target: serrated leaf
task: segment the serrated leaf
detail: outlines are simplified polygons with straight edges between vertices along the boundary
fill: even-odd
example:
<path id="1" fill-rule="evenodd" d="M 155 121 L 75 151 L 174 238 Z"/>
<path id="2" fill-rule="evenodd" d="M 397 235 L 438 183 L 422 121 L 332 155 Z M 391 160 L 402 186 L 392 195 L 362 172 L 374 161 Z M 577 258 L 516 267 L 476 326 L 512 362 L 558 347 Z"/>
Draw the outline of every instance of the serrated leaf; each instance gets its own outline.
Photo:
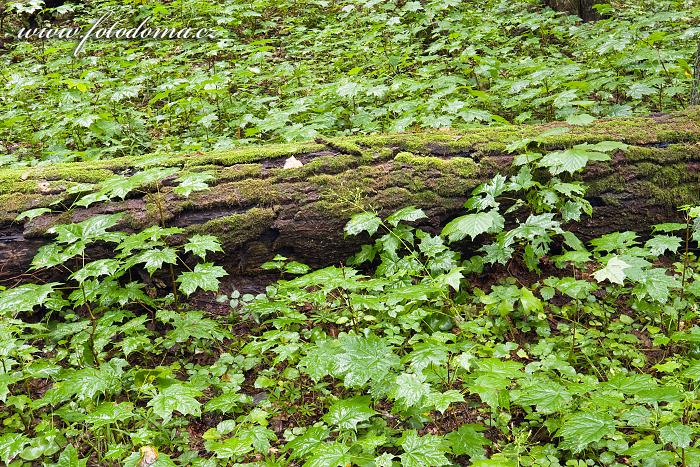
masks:
<path id="1" fill-rule="evenodd" d="M 333 372 L 344 377 L 344 385 L 351 388 L 364 386 L 370 380 L 382 380 L 386 378 L 389 370 L 399 365 L 399 359 L 393 352 L 391 348 L 386 342 L 375 335 L 371 333 L 368 337 L 352 335 L 343 335 L 338 338 L 342 351 L 337 354 Z"/>
<path id="2" fill-rule="evenodd" d="M 590 444 L 594 442 L 600 441 L 603 437 L 612 435 L 615 431 L 615 424 L 612 416 L 606 413 L 592 412 L 579 412 L 568 417 L 563 423 L 557 434 L 563 438 L 561 446 L 576 453 L 580 452 Z"/>
<path id="3" fill-rule="evenodd" d="M 285 450 L 292 450 L 292 458 L 302 458 L 323 444 L 324 440 L 329 436 L 330 432 L 326 427 L 320 426 L 314 426 L 309 428 L 301 435 L 286 443 Z"/>
<path id="4" fill-rule="evenodd" d="M 605 267 L 593 273 L 594 278 L 599 282 L 607 280 L 612 283 L 623 285 L 626 275 L 624 270 L 631 266 L 617 256 L 613 256 L 608 261 Z"/>
<path id="5" fill-rule="evenodd" d="M 183 415 L 192 415 L 199 416 L 201 413 L 201 404 L 195 399 L 203 394 L 200 391 L 185 385 L 179 383 L 175 383 L 162 390 L 148 402 L 148 406 L 153 408 L 153 412 L 162 418 L 165 424 L 170 420 L 174 411 L 176 411 Z"/>
<path id="6" fill-rule="evenodd" d="M 552 380 L 543 378 L 539 378 L 534 380 L 525 380 L 519 390 L 510 392 L 512 400 L 522 406 L 535 406 L 538 413 L 545 414 L 553 414 L 569 404 L 572 399 L 571 395 L 563 386 Z"/>
<path id="7" fill-rule="evenodd" d="M 406 221 L 410 222 L 418 220 L 427 217 L 422 209 L 417 208 L 413 206 L 408 206 L 397 211 L 388 216 L 386 220 L 388 223 L 395 227 L 401 222 L 405 222 Z"/>
<path id="8" fill-rule="evenodd" d="M 596 118 L 588 114 L 577 114 L 569 116 L 566 120 L 569 124 L 573 125 L 577 125 L 584 126 L 589 125 L 594 122 Z"/>
<path id="9" fill-rule="evenodd" d="M 343 444 L 334 442 L 332 443 L 323 443 L 315 448 L 308 457 L 308 459 L 303 465 L 303 467 L 344 467 L 352 463 L 352 459 L 348 452 L 350 448 Z"/>
<path id="10" fill-rule="evenodd" d="M 676 236 L 662 235 L 658 235 L 646 241 L 645 246 L 649 251 L 649 253 L 654 256 L 658 256 L 663 255 L 667 251 L 674 253 L 676 253 L 681 245 L 682 239 Z"/>
<path id="11" fill-rule="evenodd" d="M 197 234 L 190 237 L 187 242 L 183 246 L 184 252 L 190 252 L 203 259 L 205 258 L 207 252 L 224 252 L 217 237 L 210 235 L 201 235 Z"/>
<path id="12" fill-rule="evenodd" d="M 172 248 L 166 247 L 161 249 L 154 248 L 146 250 L 137 255 L 133 260 L 134 263 L 145 263 L 144 267 L 148 272 L 150 276 L 156 271 L 162 268 L 164 264 L 177 264 L 177 252 Z"/>
<path id="13" fill-rule="evenodd" d="M 35 284 L 27 284 L 16 287 L 0 292 L 0 315 L 16 315 L 19 313 L 31 311 L 35 306 L 39 306 L 46 302 L 55 288 L 62 284 L 55 282 L 41 285 Z"/>
<path id="14" fill-rule="evenodd" d="M 350 399 L 340 400 L 333 404 L 323 418 L 328 424 L 336 426 L 341 430 L 351 429 L 356 430 L 357 424 L 369 420 L 376 412 L 368 406 L 372 399 L 368 396 L 358 396 Z"/>
<path id="15" fill-rule="evenodd" d="M 181 273 L 177 280 L 180 285 L 178 289 L 188 296 L 195 292 L 198 288 L 204 291 L 217 291 L 219 287 L 219 278 L 229 275 L 222 267 L 213 265 L 213 263 L 201 263 L 196 265 L 194 271 Z"/>
<path id="16" fill-rule="evenodd" d="M 691 442 L 694 431 L 691 427 L 678 423 L 672 423 L 672 424 L 664 426 L 659 430 L 659 436 L 664 443 L 671 444 L 677 448 L 685 448 L 689 447 Z"/>
<path id="17" fill-rule="evenodd" d="M 466 455 L 475 460 L 485 458 L 485 453 L 484 446 L 488 446 L 492 444 L 481 432 L 486 430 L 485 426 L 474 424 L 465 424 L 460 426 L 458 430 L 447 434 L 445 437 L 451 447 L 452 453 L 456 455 Z"/>
<path id="18" fill-rule="evenodd" d="M 415 430 L 406 431 L 400 445 L 404 452 L 400 455 L 402 467 L 423 467 L 448 465 L 450 463 L 445 456 L 447 450 L 443 438 L 432 435 L 418 436 Z"/>
<path id="19" fill-rule="evenodd" d="M 459 391 L 455 390 L 449 390 L 443 393 L 437 392 L 433 392 L 428 395 L 426 399 L 426 405 L 432 406 L 441 413 L 444 413 L 448 408 L 450 404 L 457 402 L 464 402 L 464 397 Z"/>
<path id="20" fill-rule="evenodd" d="M 176 195 L 188 198 L 191 193 L 197 191 L 201 191 L 209 189 L 207 182 L 215 178 L 212 174 L 204 172 L 198 172 L 185 175 L 177 179 L 178 185 L 172 189 Z"/>
<path id="21" fill-rule="evenodd" d="M 571 148 L 564 151 L 557 151 L 546 154 L 538 163 L 538 166 L 549 168 L 551 175 L 556 175 L 565 172 L 572 174 L 584 168 L 590 160 L 597 161 L 605 161 L 610 159 L 610 156 L 601 152 L 584 150 L 584 149 Z"/>
<path id="22" fill-rule="evenodd" d="M 472 240 L 477 236 L 484 233 L 493 233 L 502 230 L 505 222 L 504 218 L 495 210 L 491 211 L 465 215 L 457 218 L 448 223 L 440 234 L 447 237 L 450 242 L 461 240 L 468 235 Z"/>
<path id="23" fill-rule="evenodd" d="M 20 454 L 24 448 L 31 440 L 21 433 L 6 433 L 0 437 L 0 459 L 8 464 Z"/>
<path id="24" fill-rule="evenodd" d="M 358 235 L 364 231 L 368 232 L 370 236 L 375 234 L 381 224 L 381 219 L 376 214 L 369 212 L 361 212 L 363 213 L 356 214 L 352 216 L 350 221 L 346 224 L 344 229 L 347 235 Z"/>
<path id="25" fill-rule="evenodd" d="M 430 391 L 430 385 L 416 375 L 407 373 L 402 373 L 396 377 L 392 388 L 389 394 L 392 399 L 400 402 L 407 407 L 412 407 L 418 405 L 425 396 L 427 396 Z"/>

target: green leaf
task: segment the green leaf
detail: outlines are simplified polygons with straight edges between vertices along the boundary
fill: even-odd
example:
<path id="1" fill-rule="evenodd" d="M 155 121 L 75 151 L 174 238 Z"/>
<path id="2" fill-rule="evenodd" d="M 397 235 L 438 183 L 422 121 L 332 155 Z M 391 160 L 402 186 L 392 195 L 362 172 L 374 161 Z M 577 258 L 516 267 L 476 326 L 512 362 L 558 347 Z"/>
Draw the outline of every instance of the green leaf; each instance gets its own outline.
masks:
<path id="1" fill-rule="evenodd" d="M 344 385 L 351 388 L 364 386 L 370 380 L 382 380 L 386 378 L 390 370 L 399 365 L 399 358 L 393 353 L 391 348 L 386 342 L 375 335 L 371 333 L 368 337 L 352 335 L 342 335 L 338 338 L 342 351 L 336 355 L 334 372 L 344 377 Z"/>
<path id="2" fill-rule="evenodd" d="M 41 305 L 46 302 L 56 286 L 62 285 L 59 283 L 54 282 L 42 285 L 32 284 L 26 284 L 0 292 L 0 315 L 16 315 L 19 313 L 31 311 L 36 306 Z"/>
<path id="3" fill-rule="evenodd" d="M 207 190 L 209 187 L 206 182 L 215 178 L 212 174 L 203 172 L 197 172 L 188 174 L 177 179 L 178 185 L 172 189 L 176 195 L 188 198 L 191 193 L 195 191 L 200 191 Z"/>
<path id="4" fill-rule="evenodd" d="M 349 446 L 335 442 L 332 443 L 324 443 L 316 447 L 303 465 L 303 467 L 344 467 L 351 464 L 352 460 L 351 456 L 348 454 Z"/>
<path id="5" fill-rule="evenodd" d="M 207 449 L 214 452 L 217 458 L 227 459 L 232 458 L 238 458 L 243 456 L 254 449 L 249 439 L 242 439 L 238 437 L 232 437 L 220 442 L 216 441 L 210 442 L 205 445 Z"/>
<path id="6" fill-rule="evenodd" d="M 658 256 L 663 255 L 667 251 L 674 253 L 676 253 L 681 245 L 682 239 L 676 236 L 662 235 L 658 235 L 646 241 L 645 246 L 649 251 L 649 253 L 654 256 Z"/>
<path id="7" fill-rule="evenodd" d="M 571 148 L 564 151 L 557 151 L 546 154 L 538 163 L 538 166 L 549 168 L 551 175 L 557 175 L 564 172 L 572 174 L 584 168 L 590 160 L 599 161 L 607 161 L 611 157 L 601 152 L 584 150 L 584 149 Z"/>
<path id="8" fill-rule="evenodd" d="M 21 433 L 6 433 L 0 437 L 0 459 L 8 464 L 21 453 L 23 449 L 31 440 Z"/>
<path id="9" fill-rule="evenodd" d="M 76 224 L 60 225 L 55 226 L 49 229 L 47 233 L 57 233 L 56 241 L 59 243 L 73 243 L 81 241 L 86 243 L 97 240 L 111 240 L 115 238 L 114 235 L 108 234 L 107 230 L 116 225 L 125 214 L 121 213 L 106 215 L 99 215 L 91 217 L 86 220 Z"/>
<path id="10" fill-rule="evenodd" d="M 190 237 L 187 242 L 183 246 L 185 252 L 190 252 L 203 259 L 205 258 L 207 252 L 224 252 L 217 237 L 210 235 L 201 235 L 197 234 Z"/>
<path id="11" fill-rule="evenodd" d="M 205 405 L 205 411 L 207 412 L 218 411 L 224 414 L 233 413 L 242 406 L 242 405 L 247 399 L 245 395 L 233 390 L 227 390 L 220 395 L 209 400 Z"/>
<path id="12" fill-rule="evenodd" d="M 577 114 L 569 116 L 566 120 L 569 124 L 573 125 L 577 125 L 584 126 L 589 125 L 594 122 L 596 118 L 588 114 Z"/>
<path id="13" fill-rule="evenodd" d="M 605 267 L 593 273 L 594 278 L 599 282 L 607 280 L 610 282 L 622 285 L 626 276 L 624 270 L 631 266 L 617 256 L 612 256 L 608 261 Z"/>
<path id="14" fill-rule="evenodd" d="M 445 437 L 451 447 L 452 453 L 456 455 L 466 455 L 475 460 L 485 458 L 485 451 L 483 446 L 488 446 L 492 444 L 481 432 L 486 430 L 485 426 L 474 424 L 465 424 L 460 426 L 458 430 L 447 434 Z"/>
<path id="15" fill-rule="evenodd" d="M 77 450 L 73 445 L 69 444 L 63 451 L 54 467 L 86 467 L 88 459 L 79 459 Z"/>
<path id="16" fill-rule="evenodd" d="M 413 206 L 409 206 L 399 210 L 388 216 L 386 220 L 390 224 L 395 227 L 401 222 L 407 221 L 410 222 L 427 217 L 422 209 L 417 208 Z"/>
<path id="17" fill-rule="evenodd" d="M 203 394 L 200 391 L 180 383 L 176 383 L 169 386 L 160 392 L 148 402 L 148 406 L 153 408 L 153 412 L 162 418 L 165 424 L 170 420 L 174 411 L 178 411 L 181 415 L 193 415 L 198 416 L 202 413 L 200 409 L 201 404 L 195 399 Z"/>
<path id="18" fill-rule="evenodd" d="M 201 263 L 196 265 L 194 271 L 181 273 L 177 280 L 180 283 L 179 290 L 188 296 L 199 288 L 205 291 L 217 291 L 219 287 L 219 278 L 229 275 L 222 267 L 213 265 L 213 263 Z"/>
<path id="19" fill-rule="evenodd" d="M 495 209 L 491 211 L 461 216 L 448 223 L 440 234 L 447 237 L 450 242 L 461 240 L 468 235 L 472 240 L 477 236 L 483 233 L 493 233 L 498 232 L 503 229 L 505 220 Z"/>
<path id="20" fill-rule="evenodd" d="M 292 458 L 302 458 L 323 444 L 324 440 L 329 436 L 330 432 L 325 426 L 314 426 L 309 428 L 301 435 L 296 437 L 285 445 L 285 450 L 293 450 Z"/>
<path id="21" fill-rule="evenodd" d="M 520 389 L 511 392 L 511 399 L 518 404 L 522 406 L 535 406 L 538 413 L 546 414 L 552 414 L 567 406 L 571 402 L 572 398 L 571 394 L 560 384 L 545 377 L 546 378 L 530 379 L 524 380 Z"/>
<path id="22" fill-rule="evenodd" d="M 664 443 L 671 444 L 678 448 L 685 448 L 689 447 L 691 442 L 694 431 L 691 427 L 678 423 L 672 423 L 672 424 L 664 426 L 659 430 L 659 436 Z"/>
<path id="23" fill-rule="evenodd" d="M 543 311 L 543 305 L 542 301 L 535 296 L 532 291 L 525 287 L 521 287 L 520 292 L 520 302 L 523 308 L 526 313 L 537 313 Z"/>
<path id="24" fill-rule="evenodd" d="M 441 413 L 443 413 L 448 409 L 449 405 L 455 402 L 464 402 L 464 396 L 458 391 L 452 389 L 442 393 L 438 392 L 433 392 L 428 395 L 426 399 L 426 405 L 433 407 Z"/>
<path id="25" fill-rule="evenodd" d="M 357 396 L 350 399 L 341 400 L 333 404 L 326 415 L 323 416 L 323 420 L 332 425 L 336 426 L 341 430 L 351 429 L 356 430 L 357 424 L 369 420 L 376 412 L 368 406 L 372 399 L 368 396 Z"/>
<path id="26" fill-rule="evenodd" d="M 399 445 L 403 448 L 403 454 L 401 454 L 401 465 L 405 467 L 423 467 L 448 465 L 450 463 L 444 455 L 447 451 L 443 438 L 432 435 L 419 436 L 415 430 L 410 430 L 405 433 Z"/>
<path id="27" fill-rule="evenodd" d="M 370 236 L 375 234 L 381 224 L 381 219 L 376 214 L 369 212 L 361 212 L 363 213 L 356 214 L 352 216 L 350 221 L 345 225 L 345 231 L 347 235 L 358 235 L 364 231 L 368 232 Z"/>
<path id="28" fill-rule="evenodd" d="M 600 441 L 603 437 L 612 435 L 615 431 L 615 424 L 611 415 L 607 413 L 590 412 L 579 412 L 570 416 L 565 420 L 557 434 L 563 438 L 561 446 L 566 449 L 569 449 L 576 453 L 580 452 L 590 444 L 594 442 Z"/>
<path id="29" fill-rule="evenodd" d="M 51 209 L 47 208 L 35 208 L 23 212 L 18 215 L 15 219 L 15 221 L 21 221 L 26 219 L 30 221 L 35 218 L 52 211 Z"/>
<path id="30" fill-rule="evenodd" d="M 400 402 L 407 407 L 412 407 L 418 405 L 424 397 L 428 395 L 430 391 L 430 385 L 416 375 L 407 373 L 402 373 L 396 377 L 392 388 L 389 394 L 392 399 Z"/>

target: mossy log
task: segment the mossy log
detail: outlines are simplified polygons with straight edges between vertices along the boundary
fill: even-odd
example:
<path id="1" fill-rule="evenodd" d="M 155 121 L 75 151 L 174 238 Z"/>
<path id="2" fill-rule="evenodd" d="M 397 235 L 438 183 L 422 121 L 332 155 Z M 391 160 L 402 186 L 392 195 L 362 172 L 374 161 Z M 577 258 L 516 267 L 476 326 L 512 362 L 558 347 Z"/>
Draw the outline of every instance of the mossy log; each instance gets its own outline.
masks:
<path id="1" fill-rule="evenodd" d="M 188 232 L 204 232 L 216 235 L 222 240 L 226 253 L 217 258 L 236 279 L 260 274 L 259 265 L 279 253 L 317 267 L 344 260 L 365 238 L 343 238 L 343 226 L 354 211 L 371 207 L 385 214 L 407 205 L 421 206 L 429 217 L 424 226 L 437 230 L 448 220 L 464 211 L 462 205 L 473 188 L 498 172 L 509 173 L 512 157 L 505 149 L 509 143 L 566 123 L 554 123 L 540 126 L 483 127 L 460 132 L 439 131 L 321 140 L 307 143 L 258 146 L 216 153 L 115 159 L 100 161 L 65 163 L 32 168 L 0 169 L 0 284 L 15 281 L 26 270 L 36 250 L 51 239 L 46 230 L 57 223 L 76 222 L 98 213 L 126 212 L 121 228 L 134 231 L 157 223 L 182 227 Z M 549 139 L 547 149 L 557 149 L 580 143 L 613 140 L 630 144 L 629 151 L 616 153 L 610 162 L 590 164 L 583 177 L 591 185 L 587 196 L 594 207 L 594 215 L 573 227 L 584 238 L 618 230 L 631 229 L 639 231 L 652 224 L 678 218 L 678 205 L 700 202 L 700 107 L 679 113 L 599 121 L 587 127 L 571 127 L 569 132 Z M 130 194 L 127 199 L 67 210 L 78 196 L 66 191 L 80 183 L 97 183 L 115 174 L 130 176 L 149 163 L 182 168 L 180 172 L 208 172 L 214 176 L 207 191 L 193 193 L 186 199 L 173 194 L 174 179 L 165 179 L 157 194 L 152 186 Z M 48 206 L 55 211 L 24 222 L 14 221 L 18 214 L 28 209 Z M 294 155 L 304 167 L 284 169 L 285 160 Z"/>

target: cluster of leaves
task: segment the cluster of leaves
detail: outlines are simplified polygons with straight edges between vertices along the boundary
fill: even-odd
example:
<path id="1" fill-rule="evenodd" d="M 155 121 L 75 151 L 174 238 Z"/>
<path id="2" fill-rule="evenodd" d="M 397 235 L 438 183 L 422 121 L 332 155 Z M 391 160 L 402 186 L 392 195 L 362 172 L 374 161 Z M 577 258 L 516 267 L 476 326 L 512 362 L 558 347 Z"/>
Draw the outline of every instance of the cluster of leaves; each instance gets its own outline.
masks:
<path id="1" fill-rule="evenodd" d="M 102 158 L 162 151 L 193 151 L 225 148 L 260 141 L 290 141 L 308 139 L 319 133 L 331 135 L 428 128 L 464 127 L 477 123 L 535 122 L 556 118 L 588 123 L 595 116 L 618 116 L 682 108 L 690 94 L 691 63 L 699 31 L 700 12 L 690 0 L 643 0 L 599 5 L 605 14 L 604 20 L 582 24 L 577 18 L 556 13 L 537 0 L 464 2 L 452 0 L 406 1 L 255 0 L 250 2 L 189 0 L 130 2 L 103 0 L 66 4 L 55 10 L 36 13 L 41 0 L 16 0 L 1 12 L 0 27 L 10 39 L 3 43 L 0 78 L 0 164 L 33 164 L 39 160 L 64 161 Z M 19 41 L 11 39 L 32 12 L 35 20 L 52 19 L 51 26 L 85 27 L 90 21 L 110 12 L 109 24 L 120 20 L 119 27 L 134 27 L 150 16 L 153 27 L 213 27 L 218 33 L 214 41 L 120 40 L 91 40 L 78 58 L 73 57 L 74 40 Z"/>
<path id="2" fill-rule="evenodd" d="M 590 160 L 603 161 L 625 145 L 607 142 L 543 153 L 544 136 L 511 144 L 515 156 L 512 176 L 499 175 L 475 189 L 465 205 L 468 211 L 436 234 L 414 226 L 426 216 L 422 210 L 408 206 L 384 218 L 367 211 L 354 215 L 344 229 L 347 235 L 370 234 L 376 241 L 362 247 L 346 266 L 314 270 L 280 256 L 263 266 L 284 275 L 258 297 L 236 291 L 219 297 L 218 303 L 229 303 L 224 314 L 201 311 L 183 300 L 198 289 L 215 292 L 225 271 L 205 259 L 221 249 L 215 237 L 196 235 L 183 240 L 180 228 L 153 227 L 131 234 L 114 231 L 120 214 L 103 215 L 52 229 L 56 240 L 38 251 L 32 267 L 40 277 L 66 277 L 64 281 L 27 283 L 0 292 L 0 461 L 11 466 L 45 465 L 210 466 L 235 464 L 329 466 L 437 466 L 469 463 L 476 466 L 561 465 L 697 465 L 700 461 L 700 329 L 697 325 L 700 301 L 700 263 L 693 252 L 700 241 L 700 207 L 684 207 L 686 222 L 660 224 L 643 244 L 635 232 L 614 232 L 584 243 L 564 227 L 591 210 L 583 197 L 587 188 L 576 178 Z M 120 196 L 125 182 L 113 179 L 85 203 Z M 485 245 L 468 259 L 448 245 L 468 238 Z M 519 278 L 505 272 L 520 265 L 539 274 Z M 132 188 L 170 174 L 136 176 Z"/>

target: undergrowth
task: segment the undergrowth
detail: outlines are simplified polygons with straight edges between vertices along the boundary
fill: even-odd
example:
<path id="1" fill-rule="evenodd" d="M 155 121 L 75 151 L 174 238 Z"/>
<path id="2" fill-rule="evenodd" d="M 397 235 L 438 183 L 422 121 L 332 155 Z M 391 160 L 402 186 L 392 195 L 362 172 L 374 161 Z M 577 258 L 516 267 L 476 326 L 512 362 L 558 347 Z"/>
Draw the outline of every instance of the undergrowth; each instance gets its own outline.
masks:
<path id="1" fill-rule="evenodd" d="M 264 265 L 283 277 L 258 296 L 217 292 L 223 314 L 194 308 L 188 296 L 217 291 L 226 272 L 212 260 L 221 249 L 216 237 L 199 235 L 184 238 L 182 230 L 161 225 L 134 234 L 118 231 L 120 214 L 98 215 L 80 223 L 54 226 L 55 240 L 38 251 L 30 271 L 37 279 L 0 291 L 0 460 L 9 466 L 167 465 L 442 466 L 699 465 L 700 328 L 696 325 L 700 300 L 700 269 L 696 253 L 700 235 L 700 205 L 681 208 L 685 222 L 656 225 L 647 239 L 634 232 L 614 232 L 584 243 L 567 228 L 592 212 L 580 174 L 589 161 L 605 161 L 626 145 L 608 141 L 549 152 L 540 149 L 552 132 L 508 146 L 514 157 L 512 170 L 474 189 L 465 205 L 466 213 L 450 222 L 439 234 L 419 228 L 424 211 L 408 206 L 383 218 L 369 209 L 356 213 L 344 228 L 347 235 L 368 235 L 374 238 L 343 265 L 311 271 L 307 265 L 279 256 Z M 71 209 L 116 198 L 174 175 L 171 169 L 147 169 L 135 175 L 107 181 L 96 192 L 82 196 Z M 179 194 L 207 188 L 205 179 L 180 179 Z"/>
<path id="2" fill-rule="evenodd" d="M 0 8 L 0 101 L 0 164 L 33 165 L 43 161 L 90 160 L 155 152 L 189 152 L 228 148 L 263 141 L 300 141 L 315 137 L 438 128 L 464 128 L 479 124 L 533 123 L 567 118 L 572 122 L 590 122 L 595 117 L 639 115 L 681 109 L 687 104 L 692 78 L 691 66 L 700 28 L 700 11 L 695 0 L 652 0 L 600 2 L 603 20 L 587 23 L 544 7 L 542 0 L 430 1 L 225 0 L 126 1 L 102 0 L 67 3 L 52 10 L 42 10 L 40 0 L 8 0 Z M 214 27 L 217 37 L 214 41 L 120 40 L 91 40 L 77 58 L 72 56 L 77 41 L 15 39 L 22 26 L 83 27 L 105 14 L 111 14 L 105 25 L 132 29 L 148 17 L 153 28 Z"/>

